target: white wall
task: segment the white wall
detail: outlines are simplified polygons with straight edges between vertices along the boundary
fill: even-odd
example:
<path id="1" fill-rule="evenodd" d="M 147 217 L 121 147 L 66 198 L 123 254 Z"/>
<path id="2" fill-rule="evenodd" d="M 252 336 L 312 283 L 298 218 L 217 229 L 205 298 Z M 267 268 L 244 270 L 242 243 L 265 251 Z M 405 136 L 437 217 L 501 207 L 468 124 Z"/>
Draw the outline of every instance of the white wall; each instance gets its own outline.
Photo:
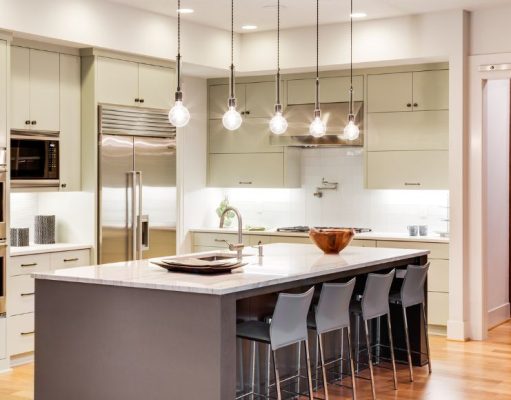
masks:
<path id="1" fill-rule="evenodd" d="M 509 24 L 511 17 L 511 5 L 502 7 L 482 9 L 471 13 L 471 28 L 470 43 L 471 47 L 470 54 L 475 55 L 505 53 L 511 51 L 511 43 L 508 38 L 511 37 L 511 24 Z"/>
<path id="2" fill-rule="evenodd" d="M 0 0 L 0 29 L 22 34 L 24 36 L 74 43 L 83 47 L 97 47 L 165 59 L 175 60 L 177 49 L 177 19 L 101 0 Z M 183 62 L 220 69 L 228 69 L 230 50 L 230 32 L 195 24 L 185 21 L 182 25 L 182 48 Z M 236 35 L 236 46 L 238 46 L 238 35 Z"/>
<path id="3" fill-rule="evenodd" d="M 92 193 L 82 192 L 41 192 L 39 193 L 11 193 L 10 210 L 10 226 L 13 228 L 30 228 L 30 241 L 33 242 L 34 226 L 34 215 L 56 215 L 56 241 L 66 243 L 93 244 L 95 235 L 94 228 L 94 198 Z"/>
<path id="4" fill-rule="evenodd" d="M 484 113 L 484 129 L 486 141 L 486 215 L 487 223 L 485 239 L 486 243 L 487 292 L 488 324 L 490 328 L 508 319 L 509 315 L 509 191 L 509 176 L 510 162 L 509 158 L 510 112 L 510 80 L 493 80 L 487 82 L 486 87 Z"/>

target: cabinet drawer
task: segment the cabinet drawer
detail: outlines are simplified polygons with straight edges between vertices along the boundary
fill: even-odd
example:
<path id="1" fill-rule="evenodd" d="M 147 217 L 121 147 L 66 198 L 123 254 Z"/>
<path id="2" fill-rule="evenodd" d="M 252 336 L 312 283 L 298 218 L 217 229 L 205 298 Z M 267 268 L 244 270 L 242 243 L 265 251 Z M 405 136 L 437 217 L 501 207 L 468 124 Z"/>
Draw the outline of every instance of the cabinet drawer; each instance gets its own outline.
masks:
<path id="1" fill-rule="evenodd" d="M 374 240 L 368 240 L 358 239 L 354 239 L 350 244 L 351 246 L 362 247 L 377 247 L 377 242 Z"/>
<path id="2" fill-rule="evenodd" d="M 52 269 L 58 269 L 69 268 L 73 267 L 86 266 L 90 265 L 90 250 L 78 250 L 74 251 L 70 251 L 60 252 L 51 253 L 50 260 Z"/>
<path id="3" fill-rule="evenodd" d="M 8 321 L 8 347 L 10 355 L 20 354 L 34 351 L 34 341 L 35 331 L 34 324 L 34 314 L 31 313 L 10 317 Z"/>
<path id="4" fill-rule="evenodd" d="M 434 259 L 430 261 L 430 267 L 428 275 L 428 291 L 434 292 L 438 292 L 449 293 L 449 260 L 436 260 Z"/>
<path id="5" fill-rule="evenodd" d="M 448 151 L 442 150 L 434 151 L 399 151 L 367 152 L 367 187 L 370 189 L 417 189 L 424 190 L 428 189 L 433 190 L 448 189 Z"/>
<path id="6" fill-rule="evenodd" d="M 5 333 L 2 334 L 2 340 L 0 340 L 0 359 L 5 359 L 7 356 L 7 341 L 5 340 L 5 336 L 4 336 L 7 331 L 6 332 L 7 327 L 6 318 L 4 317 L 0 317 L 0 332 L 5 332 Z"/>
<path id="7" fill-rule="evenodd" d="M 271 243 L 289 243 L 308 244 L 312 244 L 312 242 L 310 238 L 306 237 L 295 237 L 279 236 L 275 236 L 271 238 Z"/>
<path id="8" fill-rule="evenodd" d="M 257 246 L 260 241 L 263 245 L 272 243 L 272 237 L 268 235 L 249 235 L 248 238 L 249 238 L 248 242 L 250 246 Z"/>
<path id="9" fill-rule="evenodd" d="M 224 240 L 230 243 L 234 243 L 237 242 L 237 235 L 229 233 L 195 233 L 193 239 L 193 246 L 206 247 L 220 248 L 224 249 L 227 248 L 227 243 L 223 242 Z M 202 251 L 207 251 L 206 249 Z"/>
<path id="10" fill-rule="evenodd" d="M 421 250 L 430 250 L 429 259 L 438 259 L 449 260 L 449 244 L 438 243 L 420 242 L 409 242 L 387 241 L 377 241 L 377 247 L 386 248 L 416 249 Z"/>
<path id="11" fill-rule="evenodd" d="M 35 284 L 34 279 L 29 275 L 20 275 L 9 278 L 9 289 L 7 293 L 8 301 L 8 307 L 9 315 L 14 315 L 34 312 Z"/>
<path id="12" fill-rule="evenodd" d="M 29 255 L 10 257 L 10 264 L 8 267 L 9 272 L 9 276 L 14 276 L 24 274 L 30 274 L 36 272 L 44 272 L 50 270 L 50 254 L 37 254 L 33 255 Z"/>
<path id="13" fill-rule="evenodd" d="M 448 321 L 449 313 L 449 294 L 447 293 L 428 292 L 428 325 L 435 325 L 446 326 Z"/>

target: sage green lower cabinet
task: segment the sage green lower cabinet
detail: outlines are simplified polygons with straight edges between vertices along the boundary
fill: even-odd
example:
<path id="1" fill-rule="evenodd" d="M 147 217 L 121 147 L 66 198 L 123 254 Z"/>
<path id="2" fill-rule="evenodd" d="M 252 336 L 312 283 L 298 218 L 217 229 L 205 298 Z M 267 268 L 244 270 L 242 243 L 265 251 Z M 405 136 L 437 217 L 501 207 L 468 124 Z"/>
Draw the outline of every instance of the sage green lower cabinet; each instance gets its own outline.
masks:
<path id="1" fill-rule="evenodd" d="M 437 151 L 397 151 L 367 152 L 367 189 L 411 189 L 434 190 L 448 190 L 449 186 L 448 177 L 448 151 L 444 150 Z"/>
<path id="2" fill-rule="evenodd" d="M 238 187 L 261 188 L 286 188 L 300 187 L 300 157 L 298 149 L 285 149 L 280 153 L 241 153 L 229 154 L 209 153 L 209 178 L 208 185 L 211 187 Z"/>

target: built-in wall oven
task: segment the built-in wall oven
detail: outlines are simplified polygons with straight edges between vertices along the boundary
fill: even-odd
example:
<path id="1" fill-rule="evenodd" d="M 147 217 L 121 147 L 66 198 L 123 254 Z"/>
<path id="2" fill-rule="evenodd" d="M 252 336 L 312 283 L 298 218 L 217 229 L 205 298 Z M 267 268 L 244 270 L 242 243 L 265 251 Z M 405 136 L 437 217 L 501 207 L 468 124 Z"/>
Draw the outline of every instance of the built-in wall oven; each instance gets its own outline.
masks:
<path id="1" fill-rule="evenodd" d="M 11 186 L 15 188 L 24 187 L 59 187 L 59 133 L 11 131 L 11 158 L 10 162 Z"/>

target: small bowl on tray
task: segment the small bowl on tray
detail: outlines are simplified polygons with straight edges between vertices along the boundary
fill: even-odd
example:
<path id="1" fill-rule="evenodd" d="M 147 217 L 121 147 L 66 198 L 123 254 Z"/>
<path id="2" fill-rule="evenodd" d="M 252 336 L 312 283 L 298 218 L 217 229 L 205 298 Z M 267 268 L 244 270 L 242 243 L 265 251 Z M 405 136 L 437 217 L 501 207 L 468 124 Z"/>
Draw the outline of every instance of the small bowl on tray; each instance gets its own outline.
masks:
<path id="1" fill-rule="evenodd" d="M 350 228 L 329 228 L 325 229 L 317 228 L 311 228 L 309 235 L 312 241 L 326 254 L 337 254 L 347 247 L 350 243 L 355 235 L 355 231 Z"/>

